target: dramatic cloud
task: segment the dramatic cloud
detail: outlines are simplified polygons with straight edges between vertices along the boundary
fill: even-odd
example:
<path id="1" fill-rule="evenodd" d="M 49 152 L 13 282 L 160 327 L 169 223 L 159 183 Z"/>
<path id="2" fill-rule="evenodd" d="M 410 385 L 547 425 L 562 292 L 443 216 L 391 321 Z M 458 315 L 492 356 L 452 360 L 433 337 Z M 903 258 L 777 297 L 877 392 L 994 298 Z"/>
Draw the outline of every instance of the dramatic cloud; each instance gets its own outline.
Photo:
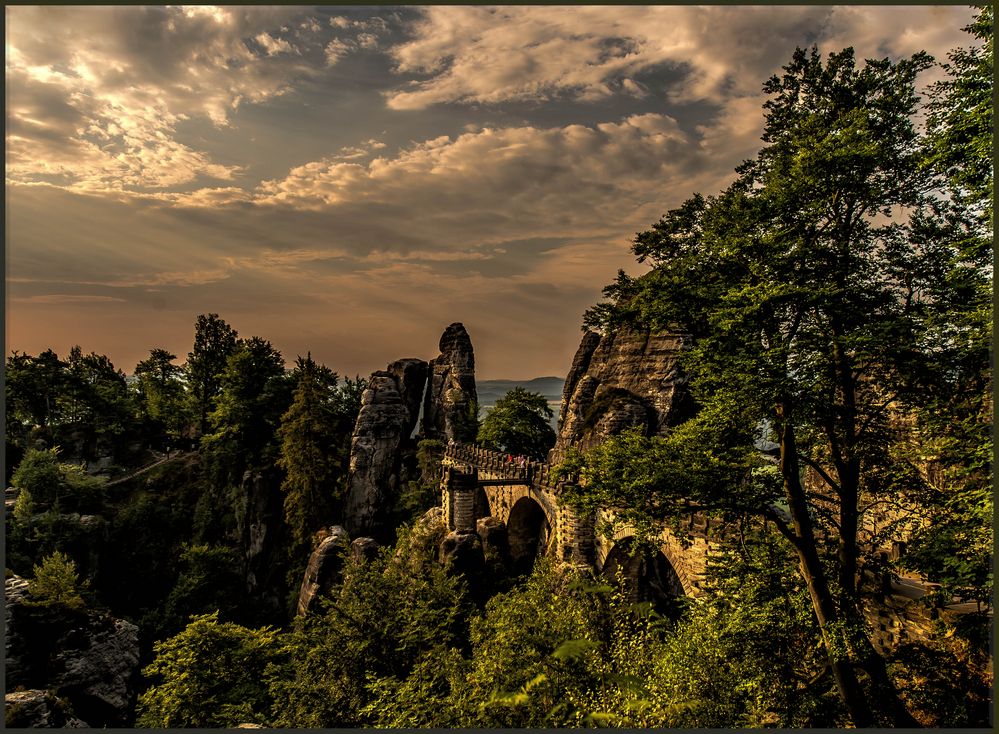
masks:
<path id="1" fill-rule="evenodd" d="M 578 340 L 579 318 L 619 267 L 640 270 L 628 250 L 632 236 L 696 191 L 711 195 L 729 182 L 738 163 L 757 154 L 763 121 L 761 84 L 787 62 L 794 47 L 815 44 L 825 53 L 852 44 L 860 57 L 901 56 L 925 49 L 939 58 L 972 39 L 961 31 L 974 11 L 957 7 L 430 6 L 426 7 L 17 7 L 6 9 L 8 348 L 65 351 L 74 343 L 106 353 L 127 369 L 158 345 L 186 355 L 196 314 L 218 311 L 243 333 L 267 336 L 290 358 L 308 350 L 342 372 L 369 372 L 402 355 L 430 357 L 440 332 L 450 321 L 462 320 L 472 333 L 482 377 L 525 377 L 565 373 Z"/>
<path id="2" fill-rule="evenodd" d="M 230 117 L 242 102 L 261 102 L 286 92 L 298 77 L 309 74 L 311 68 L 292 58 L 300 54 L 290 40 L 266 32 L 293 14 L 285 8 L 136 7 L 24 7 L 8 13 L 6 82 L 8 87 L 7 177 L 19 181 L 48 180 L 89 189 L 158 188 L 188 183 L 201 177 L 229 180 L 242 169 L 237 165 L 225 165 L 175 139 L 178 124 L 195 116 L 205 116 L 220 128 L 230 124 Z"/>

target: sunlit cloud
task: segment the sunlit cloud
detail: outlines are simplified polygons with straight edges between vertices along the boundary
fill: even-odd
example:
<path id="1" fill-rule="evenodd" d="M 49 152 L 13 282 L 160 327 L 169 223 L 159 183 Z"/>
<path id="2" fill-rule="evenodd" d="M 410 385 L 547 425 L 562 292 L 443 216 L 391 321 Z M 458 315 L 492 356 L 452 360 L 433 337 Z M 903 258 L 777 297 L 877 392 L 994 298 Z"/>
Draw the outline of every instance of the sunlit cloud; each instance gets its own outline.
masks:
<path id="1" fill-rule="evenodd" d="M 403 354 L 430 357 L 441 329 L 455 319 L 469 326 L 484 375 L 520 377 L 564 373 L 578 340 L 579 316 L 619 268 L 640 269 L 629 252 L 631 238 L 695 192 L 713 194 L 732 181 L 734 167 L 760 149 L 764 80 L 787 62 L 794 47 L 815 44 L 825 53 L 853 44 L 859 57 L 901 56 L 925 49 L 939 57 L 971 40 L 961 30 L 974 13 L 962 7 L 782 6 L 581 6 L 245 7 L 227 6 L 19 7 L 7 8 L 7 160 L 9 346 L 34 349 L 67 340 L 128 352 L 121 362 L 133 363 L 162 339 L 177 353 L 186 353 L 191 325 L 198 312 L 220 312 L 242 331 L 272 338 L 288 356 L 312 349 L 346 371 L 368 372 Z"/>

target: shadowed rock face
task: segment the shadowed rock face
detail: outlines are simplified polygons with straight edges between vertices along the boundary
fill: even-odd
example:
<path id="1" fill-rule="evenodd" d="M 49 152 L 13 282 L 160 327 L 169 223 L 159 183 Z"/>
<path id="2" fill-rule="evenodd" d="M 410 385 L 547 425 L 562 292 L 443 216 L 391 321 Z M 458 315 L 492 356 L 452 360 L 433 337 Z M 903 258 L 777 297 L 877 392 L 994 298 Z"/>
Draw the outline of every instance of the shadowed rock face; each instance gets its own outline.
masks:
<path id="1" fill-rule="evenodd" d="M 693 404 L 685 388 L 686 382 L 680 370 L 678 358 L 684 344 L 684 336 L 673 333 L 657 334 L 625 328 L 601 336 L 591 331 L 584 335 L 565 383 L 557 442 L 548 459 L 553 463 L 560 463 L 569 447 L 587 449 L 632 426 L 639 426 L 646 435 L 661 435 L 693 414 Z"/>
<path id="2" fill-rule="evenodd" d="M 404 402 L 408 410 L 410 419 L 406 429 L 406 437 L 410 437 L 415 429 L 424 395 L 428 375 L 429 365 L 426 361 L 413 358 L 399 359 L 387 366 L 387 371 L 395 376 Z"/>
<path id="3" fill-rule="evenodd" d="M 440 355 L 430 362 L 430 383 L 426 394 L 421 432 L 425 438 L 449 440 L 455 438 L 455 429 L 463 417 L 467 416 L 470 404 L 477 401 L 474 372 L 474 355 L 469 335 L 461 323 L 452 323 L 444 332 L 439 343 Z"/>
<path id="4" fill-rule="evenodd" d="M 6 684 L 9 689 L 19 686 L 54 690 L 57 696 L 68 700 L 75 714 L 94 727 L 128 725 L 135 694 L 134 685 L 138 674 L 139 660 L 138 628 L 134 624 L 96 611 L 67 609 L 53 606 L 30 606 L 24 603 L 28 584 L 14 575 L 5 582 L 7 625 L 5 636 L 6 668 Z"/>
<path id="5" fill-rule="evenodd" d="M 376 371 L 369 378 L 367 387 L 362 395 L 361 406 L 352 438 L 344 518 L 347 530 L 353 536 L 370 535 L 381 530 L 385 515 L 398 491 L 401 462 L 400 446 L 409 435 L 408 428 L 414 423 L 404 397 L 406 392 L 396 375 L 388 371 Z"/>
<path id="6" fill-rule="evenodd" d="M 302 616 L 308 613 L 316 597 L 331 590 L 342 570 L 343 562 L 349 543 L 349 538 L 345 530 L 339 526 L 334 526 L 329 529 L 329 535 L 322 540 L 310 557 L 301 586 L 297 609 L 297 615 Z"/>

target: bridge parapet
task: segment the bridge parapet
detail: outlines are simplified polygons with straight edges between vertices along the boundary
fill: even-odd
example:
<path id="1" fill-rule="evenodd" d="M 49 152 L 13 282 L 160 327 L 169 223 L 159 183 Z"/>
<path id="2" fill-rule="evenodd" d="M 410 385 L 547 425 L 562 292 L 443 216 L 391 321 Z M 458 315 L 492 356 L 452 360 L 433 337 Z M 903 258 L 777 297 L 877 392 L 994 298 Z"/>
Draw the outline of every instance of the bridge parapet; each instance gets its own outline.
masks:
<path id="1" fill-rule="evenodd" d="M 550 463 L 534 460 L 527 460 L 520 464 L 519 457 L 512 457 L 507 453 L 461 443 L 451 443 L 444 449 L 444 466 L 466 466 L 497 475 L 497 478 L 510 479 L 515 482 L 527 484 L 538 490 L 544 490 L 551 494 L 558 494 L 560 488 L 554 477 L 554 468 Z"/>

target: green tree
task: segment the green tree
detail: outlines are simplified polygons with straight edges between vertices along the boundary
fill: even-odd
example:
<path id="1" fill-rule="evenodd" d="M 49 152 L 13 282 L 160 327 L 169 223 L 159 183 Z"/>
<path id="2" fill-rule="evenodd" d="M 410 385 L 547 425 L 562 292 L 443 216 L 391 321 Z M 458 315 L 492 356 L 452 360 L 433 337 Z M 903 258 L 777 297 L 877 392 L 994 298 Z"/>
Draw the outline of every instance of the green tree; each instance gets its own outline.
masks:
<path id="1" fill-rule="evenodd" d="M 56 353 L 49 349 L 41 353 L 36 357 L 14 351 L 7 360 L 5 375 L 5 391 L 8 416 L 13 415 L 19 421 L 35 426 L 46 426 L 57 414 L 57 398 L 63 388 L 65 363 L 61 361 Z"/>
<path id="2" fill-rule="evenodd" d="M 281 443 L 280 456 L 277 463 L 286 473 L 281 488 L 285 492 L 284 509 L 285 522 L 290 526 L 297 545 L 305 545 L 312 532 L 330 521 L 341 474 L 341 457 L 337 444 L 337 417 L 335 407 L 337 375 L 313 361 L 310 353 L 306 358 L 298 360 L 297 383 L 292 404 L 282 416 L 278 434 Z"/>
<path id="3" fill-rule="evenodd" d="M 185 370 L 195 409 L 200 418 L 201 434 L 206 433 L 208 428 L 208 417 L 214 406 L 214 400 L 221 387 L 221 376 L 226 367 L 228 358 L 236 350 L 238 333 L 215 313 L 198 315 L 195 327 L 195 339 L 192 352 L 188 354 Z"/>
<path id="4" fill-rule="evenodd" d="M 460 443 L 474 443 L 476 439 L 481 426 L 481 421 L 479 417 L 479 407 L 477 401 L 471 401 L 468 405 L 466 411 L 456 415 L 453 428 L 454 440 Z"/>
<path id="5" fill-rule="evenodd" d="M 274 726 L 316 728 L 365 726 L 382 720 L 377 706 L 371 706 L 377 691 L 393 690 L 418 666 L 434 666 L 436 660 L 453 660 L 453 653 L 467 638 L 467 618 L 469 611 L 466 585 L 461 579 L 448 576 L 436 561 L 422 562 L 403 551 L 394 557 L 387 553 L 369 562 L 347 561 L 341 584 L 332 591 L 322 612 L 308 615 L 290 639 L 290 665 L 275 681 L 271 692 L 276 702 Z"/>
<path id="6" fill-rule="evenodd" d="M 34 599 L 45 604 L 57 604 L 79 609 L 85 604 L 78 590 L 78 577 L 75 563 L 65 554 L 57 551 L 43 559 L 40 565 L 34 566 L 34 578 L 29 581 L 28 591 Z"/>
<path id="7" fill-rule="evenodd" d="M 279 661 L 282 653 L 281 634 L 270 628 L 250 629 L 228 622 L 220 622 L 217 612 L 194 617 L 189 625 L 177 635 L 154 644 L 155 660 L 143 670 L 143 675 L 154 680 L 154 684 L 140 696 L 137 707 L 138 726 L 153 728 L 167 727 L 232 728 L 242 723 L 269 724 L 269 709 L 273 704 L 268 687 L 267 668 Z"/>
<path id="8" fill-rule="evenodd" d="M 993 100 L 994 8 L 990 5 L 983 5 L 971 26 L 964 28 L 980 42 L 973 46 L 954 50 L 948 55 L 950 62 L 943 65 L 949 76 L 932 87 L 928 104 L 928 165 L 945 177 L 950 190 L 959 203 L 968 207 L 978 224 L 986 230 L 979 234 L 990 235 L 993 206 Z"/>
<path id="9" fill-rule="evenodd" d="M 60 434 L 65 442 L 83 440 L 81 458 L 103 454 L 122 456 L 124 448 L 122 439 L 134 426 L 134 409 L 124 373 L 116 368 L 108 357 L 91 352 L 85 356 L 78 345 L 72 348 L 64 370 L 63 387 L 57 398 L 62 426 Z"/>
<path id="10" fill-rule="evenodd" d="M 556 435 L 550 424 L 553 414 L 544 396 L 528 391 L 521 387 L 516 387 L 496 402 L 495 406 L 485 416 L 478 434 L 478 442 L 489 448 L 544 461 L 556 440 Z"/>
<path id="11" fill-rule="evenodd" d="M 56 501 L 60 492 L 62 476 L 59 467 L 57 448 L 42 450 L 29 448 L 21 462 L 16 468 L 12 477 L 12 485 L 22 492 L 26 492 L 30 494 L 34 502 L 47 507 Z"/>
<path id="12" fill-rule="evenodd" d="M 152 440 L 158 445 L 167 445 L 181 435 L 188 422 L 185 388 L 183 378 L 183 368 L 172 363 L 177 357 L 167 350 L 157 348 L 151 350 L 148 358 L 138 363 L 133 371 L 137 379 L 137 390 L 140 406 L 140 412 L 150 431 Z"/>
<path id="13" fill-rule="evenodd" d="M 929 511 L 929 521 L 917 529 L 900 564 L 921 572 L 941 584 L 940 597 L 947 598 L 957 594 L 989 606 L 992 596 L 993 517 L 992 476 L 992 279 L 978 275 L 992 264 L 992 171 L 993 7 L 984 5 L 973 24 L 966 29 L 982 42 L 978 45 L 950 53 L 949 77 L 932 88 L 928 105 L 927 167 L 939 177 L 939 186 L 949 192 L 956 250 L 949 272 L 954 319 L 941 321 L 938 328 L 952 334 L 954 344 L 925 367 L 932 380 L 923 380 L 929 398 L 918 411 L 916 453 L 932 457 L 932 470 L 922 461 L 927 478 L 925 490 L 914 498 Z"/>
<path id="14" fill-rule="evenodd" d="M 616 442 L 601 451 L 587 479 L 588 491 L 603 492 L 610 503 L 641 483 L 652 493 L 641 505 L 658 512 L 684 502 L 768 514 L 796 551 L 839 691 L 855 725 L 911 722 L 863 628 L 860 598 L 864 567 L 860 546 L 862 514 L 880 498 L 920 481 L 912 465 L 892 452 L 899 440 L 898 414 L 916 408 L 927 393 L 918 384 L 952 347 L 945 325 L 963 319 L 948 285 L 956 270 L 972 281 L 990 277 L 978 264 L 957 258 L 959 246 L 939 219 L 912 119 L 918 106 L 913 80 L 930 62 L 924 54 L 899 61 L 870 61 L 858 69 L 851 49 L 822 58 L 799 49 L 782 75 L 767 82 L 765 148 L 738 168 L 738 180 L 717 198 L 694 197 L 636 238 L 634 252 L 654 269 L 640 280 L 621 278 L 607 292 L 615 300 L 590 313 L 588 322 L 608 326 L 620 320 L 693 334 L 696 344 L 682 357 L 702 413 L 662 443 L 662 460 L 685 456 L 695 461 L 690 474 L 705 477 L 721 469 L 730 480 L 715 489 L 701 482 L 664 484 L 637 478 L 629 460 L 667 481 L 677 480 L 676 468 L 650 463 L 639 440 Z M 770 479 L 754 448 L 759 425 L 775 443 L 776 471 Z M 706 448 L 698 458 L 679 444 L 681 439 Z M 867 673 L 874 695 L 867 695 L 857 673 Z M 825 558 L 823 534 L 835 544 L 835 554 Z M 777 499 L 787 508 L 786 513 L 772 508 Z"/>
<path id="15" fill-rule="evenodd" d="M 270 456 L 276 428 L 290 401 L 289 380 L 285 378 L 283 357 L 268 341 L 258 336 L 242 342 L 229 356 L 224 370 L 218 378 L 220 389 L 215 401 L 215 407 L 210 416 L 210 433 L 202 438 L 202 445 L 214 466 L 217 478 L 223 482 L 238 482 L 246 468 L 261 463 Z"/>

